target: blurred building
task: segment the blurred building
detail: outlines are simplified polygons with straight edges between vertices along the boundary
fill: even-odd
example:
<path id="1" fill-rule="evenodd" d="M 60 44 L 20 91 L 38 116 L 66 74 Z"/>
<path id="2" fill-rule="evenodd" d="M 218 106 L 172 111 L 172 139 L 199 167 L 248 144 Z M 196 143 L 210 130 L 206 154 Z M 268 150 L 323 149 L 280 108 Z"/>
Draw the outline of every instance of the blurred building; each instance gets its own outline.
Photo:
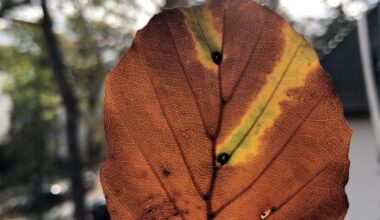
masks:
<path id="1" fill-rule="evenodd" d="M 331 52 L 322 58 L 321 62 L 326 71 L 332 76 L 336 91 L 340 97 L 346 113 L 349 114 L 368 114 L 368 104 L 366 95 L 362 64 L 361 62 L 358 37 L 358 31 L 356 26 L 349 26 L 342 30 L 343 33 L 337 33 L 336 38 L 337 40 L 342 42 L 337 43 L 335 48 L 331 50 Z M 376 76 L 376 84 L 379 85 L 380 79 L 380 50 L 379 46 L 380 28 L 380 8 L 377 6 L 368 12 L 367 16 L 368 22 L 368 26 L 370 33 L 370 43 L 373 57 L 374 69 Z"/>

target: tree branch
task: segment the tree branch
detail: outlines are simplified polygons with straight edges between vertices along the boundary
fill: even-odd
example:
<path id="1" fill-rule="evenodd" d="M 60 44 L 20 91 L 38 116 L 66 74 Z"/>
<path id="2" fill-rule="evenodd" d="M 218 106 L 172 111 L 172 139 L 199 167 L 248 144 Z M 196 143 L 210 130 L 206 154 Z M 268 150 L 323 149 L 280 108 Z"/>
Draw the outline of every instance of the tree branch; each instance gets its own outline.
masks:
<path id="1" fill-rule="evenodd" d="M 61 53 L 58 46 L 58 41 L 53 31 L 51 18 L 45 0 L 41 0 L 41 5 L 43 12 L 43 17 L 41 25 L 45 39 L 49 61 L 53 71 L 53 75 L 59 89 L 60 94 L 62 98 L 66 113 L 66 132 L 69 151 L 70 156 L 69 161 L 69 171 L 71 178 L 73 190 L 73 196 L 75 207 L 75 215 L 76 219 L 81 220 L 85 218 L 84 197 L 84 189 L 82 181 L 81 166 L 80 157 L 78 149 L 78 126 L 77 122 L 78 118 L 77 103 L 76 97 L 73 90 L 66 77 L 65 73 L 66 69 L 63 63 Z"/>

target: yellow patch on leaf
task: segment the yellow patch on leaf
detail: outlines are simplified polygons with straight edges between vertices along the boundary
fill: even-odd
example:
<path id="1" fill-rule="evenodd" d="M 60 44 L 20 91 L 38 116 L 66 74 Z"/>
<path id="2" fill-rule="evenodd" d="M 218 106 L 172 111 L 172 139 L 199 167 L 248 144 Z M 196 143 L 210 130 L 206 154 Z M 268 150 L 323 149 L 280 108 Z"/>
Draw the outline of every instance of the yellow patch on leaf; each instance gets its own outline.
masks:
<path id="1" fill-rule="evenodd" d="M 272 71 L 267 76 L 266 83 L 251 103 L 245 114 L 241 119 L 240 123 L 223 142 L 217 148 L 217 153 L 225 152 L 230 153 L 236 150 L 228 164 L 232 165 L 252 160 L 252 158 L 260 153 L 260 140 L 267 130 L 272 127 L 274 123 L 282 114 L 281 103 L 291 101 L 291 97 L 288 97 L 287 92 L 292 89 L 303 87 L 309 70 L 319 65 L 317 56 L 309 44 L 304 42 L 301 36 L 288 26 L 283 26 L 284 45 L 285 44 L 284 52 L 279 61 Z"/>
<path id="2" fill-rule="evenodd" d="M 197 54 L 196 59 L 207 69 L 211 71 L 216 74 L 218 71 L 218 67 L 213 61 L 211 57 L 210 51 L 221 51 L 222 39 L 222 33 L 216 29 L 216 25 L 217 23 L 216 18 L 211 15 L 211 11 L 206 7 L 196 7 L 189 9 L 181 9 L 181 11 L 185 17 L 185 23 L 189 32 L 190 32 L 192 37 L 192 41 L 195 45 L 195 50 Z"/>

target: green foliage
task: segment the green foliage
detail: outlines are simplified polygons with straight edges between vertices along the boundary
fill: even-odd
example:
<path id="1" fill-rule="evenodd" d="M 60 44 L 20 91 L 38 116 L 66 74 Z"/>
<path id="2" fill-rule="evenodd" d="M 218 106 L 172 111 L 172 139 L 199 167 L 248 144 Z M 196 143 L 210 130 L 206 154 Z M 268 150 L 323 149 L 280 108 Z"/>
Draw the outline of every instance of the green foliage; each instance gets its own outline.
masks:
<path id="1" fill-rule="evenodd" d="M 3 181 L 1 187 L 27 184 L 33 182 L 36 175 L 41 175 L 44 168 L 51 169 L 54 162 L 53 158 L 47 158 L 46 154 L 48 147 L 53 147 L 49 141 L 56 127 L 56 120 L 55 120 L 60 99 L 56 92 L 56 87 L 51 78 L 51 72 L 46 59 L 44 58 L 41 35 L 36 27 L 31 27 L 24 24 L 15 24 L 13 33 L 18 36 L 16 46 L 4 46 L 0 47 L 0 70 L 8 73 L 8 79 L 4 89 L 11 97 L 13 104 L 13 108 L 11 120 L 12 125 L 8 136 L 8 140 L 0 147 L 2 164 L 1 169 Z"/>
<path id="2" fill-rule="evenodd" d="M 11 121 L 12 125 L 6 142 L 0 145 L 0 166 L 1 178 L 0 187 L 29 184 L 35 180 L 44 176 L 52 177 L 65 173 L 66 167 L 61 167 L 55 153 L 60 146 L 56 136 L 62 136 L 64 125 L 57 120 L 57 113 L 61 105 L 61 101 L 46 52 L 45 40 L 39 23 L 30 23 L 17 20 L 9 20 L 10 24 L 6 31 L 12 35 L 13 44 L 5 46 L 0 46 L 0 71 L 7 73 L 8 79 L 4 90 L 11 98 L 13 105 Z M 93 20 L 83 16 L 83 11 L 88 7 L 104 7 L 100 1 L 92 1 L 86 5 L 80 5 L 78 1 L 72 0 L 75 10 L 74 14 L 64 14 L 65 31 L 57 34 L 66 69 L 67 77 L 73 87 L 80 105 L 80 121 L 83 125 L 86 135 L 82 137 L 86 150 L 82 156 L 88 166 L 95 167 L 102 161 L 104 146 L 102 115 L 102 86 L 105 75 L 111 68 L 116 61 L 118 56 L 126 49 L 134 34 L 129 28 L 127 31 L 110 26 L 102 20 Z M 9 1 L 0 3 L 1 12 L 17 10 L 17 6 L 30 3 L 26 2 Z M 129 18 L 125 17 L 125 21 L 129 21 Z"/>

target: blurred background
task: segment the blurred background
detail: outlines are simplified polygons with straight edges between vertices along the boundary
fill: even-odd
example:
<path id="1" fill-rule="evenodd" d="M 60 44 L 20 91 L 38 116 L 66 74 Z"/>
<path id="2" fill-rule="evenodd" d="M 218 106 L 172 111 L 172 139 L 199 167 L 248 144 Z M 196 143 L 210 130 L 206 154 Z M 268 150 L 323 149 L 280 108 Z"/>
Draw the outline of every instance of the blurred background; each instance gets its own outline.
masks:
<path id="1" fill-rule="evenodd" d="M 105 153 L 102 118 L 103 79 L 130 45 L 136 31 L 144 26 L 150 17 L 164 8 L 198 4 L 203 1 L 191 0 L 68 0 L 63 1 L 45 0 L 0 0 L 0 219 L 109 219 L 98 177 L 98 169 L 104 159 Z M 266 5 L 283 16 L 312 43 L 319 55 L 324 68 L 332 75 L 336 89 L 345 107 L 345 113 L 354 131 L 350 153 L 351 165 L 349 182 L 346 189 L 349 197 L 350 208 L 346 219 L 353 220 L 363 219 L 380 220 L 380 118 L 378 98 L 378 88 L 380 81 L 380 8 L 376 0 L 262 0 L 258 2 Z"/>

